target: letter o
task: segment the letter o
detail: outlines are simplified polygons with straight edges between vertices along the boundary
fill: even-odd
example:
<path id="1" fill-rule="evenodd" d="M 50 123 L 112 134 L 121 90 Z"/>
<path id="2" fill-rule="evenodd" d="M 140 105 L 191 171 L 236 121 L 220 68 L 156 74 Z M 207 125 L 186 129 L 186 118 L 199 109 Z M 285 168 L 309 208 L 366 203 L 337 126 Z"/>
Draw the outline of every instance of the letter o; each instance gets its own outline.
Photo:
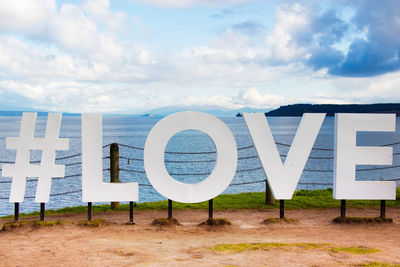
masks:
<path id="1" fill-rule="evenodd" d="M 148 136 L 145 144 L 144 153 L 144 165 L 147 176 L 150 182 L 157 191 L 166 198 L 179 202 L 188 203 L 195 203 L 209 200 L 222 193 L 230 184 L 235 174 L 237 165 L 237 149 L 235 140 L 232 133 L 226 125 L 220 120 L 214 116 L 199 112 L 191 112 L 187 111 L 173 114 L 166 117 L 161 120 L 153 127 Z M 211 139 L 215 144 L 217 156 L 215 167 L 210 175 L 204 180 L 198 183 L 192 184 L 183 183 L 176 180 L 170 176 L 165 166 L 164 157 L 165 149 L 170 138 L 179 132 L 186 130 L 198 130 L 208 134 Z"/>

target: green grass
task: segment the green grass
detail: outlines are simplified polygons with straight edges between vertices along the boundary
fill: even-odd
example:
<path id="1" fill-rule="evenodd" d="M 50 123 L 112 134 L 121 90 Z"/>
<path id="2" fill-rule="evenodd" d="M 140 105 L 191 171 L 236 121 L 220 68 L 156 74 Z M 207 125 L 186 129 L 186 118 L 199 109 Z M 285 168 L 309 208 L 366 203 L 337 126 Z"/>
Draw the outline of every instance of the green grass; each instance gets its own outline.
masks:
<path id="1" fill-rule="evenodd" d="M 335 247 L 330 244 L 324 243 L 285 243 L 274 242 L 270 243 L 249 243 L 227 244 L 220 244 L 208 249 L 215 251 L 233 253 L 238 253 L 251 250 L 260 250 L 279 249 L 283 249 L 298 248 L 306 250 L 316 249 L 323 250 L 333 253 L 338 253 L 343 252 L 355 254 L 369 254 L 379 252 L 379 250 L 373 248 L 361 247 Z"/>
<path id="2" fill-rule="evenodd" d="M 285 209 L 289 210 L 298 209 L 307 209 L 340 208 L 340 200 L 333 199 L 333 194 L 332 189 L 327 189 L 323 190 L 300 190 L 295 192 L 292 200 L 285 200 Z M 253 192 L 251 193 L 244 193 L 229 195 L 219 195 L 214 200 L 214 210 L 221 210 L 254 209 L 261 210 L 279 208 L 279 201 L 274 205 L 265 205 L 265 193 L 261 192 Z M 135 203 L 135 210 L 167 210 L 168 205 L 168 201 L 156 201 L 158 202 L 139 203 Z M 359 208 L 366 207 L 380 207 L 380 200 L 348 200 L 346 203 L 347 207 L 355 207 Z M 87 206 L 79 206 L 77 207 L 69 207 L 56 210 L 46 210 L 46 215 L 58 214 L 87 213 Z M 201 209 L 208 209 L 208 202 L 204 202 L 192 204 L 173 202 L 173 210 Z M 93 206 L 93 212 L 122 211 L 129 211 L 129 204 L 121 204 L 120 209 L 111 210 L 110 205 L 99 205 Z M 400 207 L 400 201 L 387 201 L 387 207 Z M 35 216 L 39 216 L 39 211 L 27 214 L 20 214 L 21 217 Z M 400 200 L 400 188 L 397 188 L 397 200 Z M 11 215 L 0 218 L 11 218 L 14 216 Z"/>
<path id="3" fill-rule="evenodd" d="M 335 253 L 344 252 L 350 253 L 353 254 L 369 254 L 379 252 L 379 250 L 377 249 L 369 248 L 360 246 L 358 247 L 343 247 L 331 248 L 331 251 Z"/>
<path id="4" fill-rule="evenodd" d="M 34 227 L 45 226 L 49 227 L 57 225 L 76 224 L 80 226 L 98 227 L 105 224 L 107 222 L 103 219 L 99 218 L 91 221 L 80 221 L 78 222 L 57 220 L 58 221 L 36 221 L 38 220 L 32 221 L 12 221 L 4 223 L 1 229 L 3 231 L 7 231 L 11 229 L 14 229 L 27 226 L 30 227 Z"/>
<path id="5" fill-rule="evenodd" d="M 400 264 L 393 264 L 381 262 L 377 262 L 373 261 L 375 262 L 364 263 L 353 265 L 356 267 L 400 267 Z"/>
<path id="6" fill-rule="evenodd" d="M 14 222 L 16 221 L 7 222 L 4 224 L 1 230 L 3 231 L 7 231 L 8 230 L 22 227 L 27 226 L 34 226 L 32 227 L 39 226 L 48 226 L 61 225 L 70 224 L 74 222 L 68 221 L 64 221 L 58 220 L 56 221 L 20 221 Z"/>

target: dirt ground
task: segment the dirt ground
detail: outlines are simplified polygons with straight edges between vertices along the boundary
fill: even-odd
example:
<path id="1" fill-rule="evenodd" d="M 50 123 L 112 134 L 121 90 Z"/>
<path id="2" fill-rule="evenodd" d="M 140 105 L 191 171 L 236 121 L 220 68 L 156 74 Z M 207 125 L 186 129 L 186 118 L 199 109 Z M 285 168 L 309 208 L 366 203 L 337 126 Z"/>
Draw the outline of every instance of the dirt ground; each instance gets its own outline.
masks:
<path id="1" fill-rule="evenodd" d="M 90 227 L 73 224 L 33 227 L 27 226 L 0 232 L 0 266 L 355 266 L 372 262 L 400 264 L 400 209 L 388 209 L 386 216 L 394 219 L 394 223 L 374 224 L 333 224 L 332 219 L 340 214 L 340 209 L 328 209 L 324 210 L 302 210 L 286 211 L 286 217 L 298 219 L 297 223 L 275 223 L 266 225 L 260 223 L 265 219 L 279 216 L 279 210 L 267 211 L 248 210 L 215 212 L 214 217 L 227 218 L 233 225 L 220 227 L 198 226 L 198 224 L 207 219 L 208 212 L 203 210 L 185 211 L 174 211 L 173 215 L 182 225 L 178 226 L 155 226 L 150 224 L 155 218 L 166 217 L 166 211 L 157 211 L 135 212 L 135 225 L 126 225 L 130 215 L 126 212 L 115 212 L 94 214 L 94 218 L 104 218 L 108 223 L 99 227 Z M 220 244 L 237 244 L 240 243 L 284 243 L 293 245 L 255 250 L 246 250 L 242 252 L 218 251 L 212 248 Z M 342 247 L 366 247 L 379 250 L 377 253 L 357 254 L 341 251 L 336 253 L 330 249 Z M 374 209 L 348 209 L 347 216 L 362 216 L 366 217 L 379 216 L 379 208 Z M 47 216 L 46 221 L 64 220 L 71 221 L 86 220 L 86 213 L 77 215 Z M 297 243 L 319 243 L 322 247 L 310 248 L 303 247 Z M 6 221 L 0 220 L 0 228 Z"/>

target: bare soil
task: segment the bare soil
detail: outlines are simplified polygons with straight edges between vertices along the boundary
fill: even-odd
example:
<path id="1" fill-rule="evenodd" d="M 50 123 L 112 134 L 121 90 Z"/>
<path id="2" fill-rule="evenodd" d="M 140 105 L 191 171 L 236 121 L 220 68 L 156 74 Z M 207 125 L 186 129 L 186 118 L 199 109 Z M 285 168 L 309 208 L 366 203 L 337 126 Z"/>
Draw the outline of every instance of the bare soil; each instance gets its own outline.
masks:
<path id="1" fill-rule="evenodd" d="M 386 215 L 394 219 L 394 223 L 372 224 L 335 224 L 331 220 L 341 214 L 339 209 L 327 209 L 323 210 L 302 210 L 286 211 L 285 215 L 289 218 L 297 219 L 289 222 L 262 224 L 263 219 L 280 216 L 278 210 L 266 211 L 248 210 L 215 212 L 214 217 L 225 218 L 233 224 L 224 226 L 198 226 L 207 219 L 208 212 L 203 210 L 174 211 L 173 215 L 181 225 L 165 226 L 151 225 L 154 219 L 167 216 L 167 211 L 145 211 L 135 212 L 135 225 L 126 225 L 130 215 L 126 212 L 111 212 L 94 214 L 94 218 L 104 218 L 107 223 L 99 227 L 91 227 L 74 224 L 35 227 L 27 226 L 0 232 L 0 266 L 214 266 L 354 266 L 374 262 L 400 264 L 400 209 L 388 209 Z M 221 244 L 256 243 L 276 243 L 276 242 L 289 244 L 300 243 L 327 243 L 332 247 L 366 247 L 380 250 L 376 253 L 364 254 L 355 254 L 347 252 L 333 252 L 327 249 L 308 249 L 297 246 L 265 249 L 261 250 L 246 250 L 242 252 L 216 251 L 211 248 Z M 370 217 L 379 216 L 379 209 L 348 209 L 347 216 L 357 216 Z M 77 222 L 86 219 L 86 214 L 46 216 L 46 221 L 64 220 Z M 0 226 L 8 220 L 0 220 Z M 35 221 L 39 218 L 29 218 Z"/>

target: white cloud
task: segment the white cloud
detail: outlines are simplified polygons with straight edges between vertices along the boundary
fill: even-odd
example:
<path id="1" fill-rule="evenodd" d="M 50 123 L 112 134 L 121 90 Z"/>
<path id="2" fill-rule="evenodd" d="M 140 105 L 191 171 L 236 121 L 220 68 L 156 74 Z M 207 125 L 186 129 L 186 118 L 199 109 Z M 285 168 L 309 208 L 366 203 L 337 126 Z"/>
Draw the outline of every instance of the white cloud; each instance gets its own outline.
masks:
<path id="1" fill-rule="evenodd" d="M 233 5 L 249 3 L 256 1 L 254 0 L 221 0 L 217 1 L 213 0 L 167 0 L 169 1 L 161 0 L 130 0 L 133 2 L 150 5 L 162 7 L 173 8 L 187 8 L 200 6 L 213 7 L 218 7 L 228 5 Z"/>
<path id="2" fill-rule="evenodd" d="M 255 88 L 250 88 L 250 89 L 240 92 L 239 96 L 237 100 L 241 105 L 249 107 L 258 108 L 267 108 L 276 107 L 281 105 L 287 103 L 287 99 L 281 96 L 274 94 L 262 94 Z"/>
<path id="3" fill-rule="evenodd" d="M 286 3 L 285 5 L 278 7 L 276 11 L 276 17 L 274 26 L 271 33 L 267 36 L 267 45 L 271 50 L 271 54 L 275 60 L 280 61 L 289 62 L 305 56 L 307 52 L 306 48 L 300 45 L 295 39 L 295 35 L 303 34 L 304 31 L 310 31 L 311 10 L 307 7 L 297 4 L 290 5 Z"/>
<path id="4" fill-rule="evenodd" d="M 28 1 L 16 0 L 5 4 L 0 1 L 0 16 L 6 18 L 0 21 L 0 95 L 17 95 L 32 102 L 32 107 L 48 110 L 77 112 L 92 111 L 115 112 L 138 112 L 161 106 L 191 105 L 212 106 L 235 109 L 247 106 L 255 108 L 269 108 L 295 102 L 344 103 L 354 102 L 399 101 L 397 85 L 400 81 L 400 74 L 394 73 L 373 78 L 343 78 L 330 76 L 328 66 L 315 71 L 307 67 L 306 63 L 320 43 L 335 45 L 335 40 L 340 40 L 345 28 L 334 13 L 322 13 L 315 7 L 296 4 L 282 4 L 277 9 L 274 24 L 258 32 L 257 38 L 253 38 L 249 32 L 237 30 L 237 26 L 259 27 L 257 20 L 252 24 L 234 24 L 214 41 L 185 48 L 177 52 L 153 53 L 143 44 L 134 41 L 131 35 L 125 35 L 124 23 L 128 15 L 113 11 L 108 0 L 89 0 L 79 4 L 65 4 L 57 6 L 54 1 Z M 248 0 L 204 1 L 197 0 L 175 1 L 165 1 L 149 0 L 142 3 L 175 7 L 188 7 L 244 3 Z M 146 27 L 146 18 L 137 25 Z M 333 22 L 338 28 L 326 26 Z"/>
<path id="5" fill-rule="evenodd" d="M 104 23 L 109 29 L 114 30 L 120 31 L 124 29 L 123 21 L 126 19 L 127 15 L 121 12 L 114 12 L 110 10 L 110 4 L 109 0 L 88 0 L 81 5 L 82 9 L 88 17 L 92 18 L 98 23 Z"/>
<path id="6" fill-rule="evenodd" d="M 54 0 L 18 0 L 8 1 L 2 0 L 4 1 L 0 1 L 0 29 L 8 32 L 16 30 L 18 31 L 29 32 L 34 35 L 38 31 L 43 30 L 43 25 L 48 18 L 56 11 L 56 4 Z"/>

